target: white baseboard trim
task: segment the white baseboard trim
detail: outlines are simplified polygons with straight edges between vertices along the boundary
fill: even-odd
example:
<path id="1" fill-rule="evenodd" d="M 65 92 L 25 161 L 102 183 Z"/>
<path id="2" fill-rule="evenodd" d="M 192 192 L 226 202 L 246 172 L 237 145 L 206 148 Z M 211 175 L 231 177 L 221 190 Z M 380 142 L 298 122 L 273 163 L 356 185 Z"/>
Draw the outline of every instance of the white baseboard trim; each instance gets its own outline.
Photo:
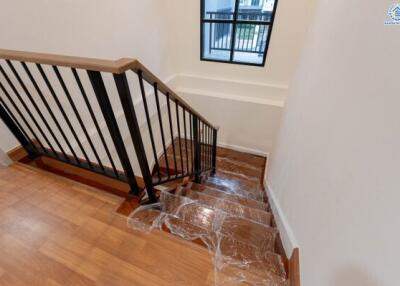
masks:
<path id="1" fill-rule="evenodd" d="M 278 229 L 279 229 L 283 245 L 287 256 L 291 257 L 292 253 L 295 248 L 299 248 L 299 246 L 292 229 L 273 191 L 267 181 L 265 181 L 266 190 L 269 200 L 270 204 Z"/>
<path id="2" fill-rule="evenodd" d="M 259 150 L 241 146 L 225 143 L 222 142 L 218 142 L 217 146 L 224 148 L 231 149 L 240 152 L 247 153 L 259 156 L 268 157 L 269 154 L 270 153 Z"/>

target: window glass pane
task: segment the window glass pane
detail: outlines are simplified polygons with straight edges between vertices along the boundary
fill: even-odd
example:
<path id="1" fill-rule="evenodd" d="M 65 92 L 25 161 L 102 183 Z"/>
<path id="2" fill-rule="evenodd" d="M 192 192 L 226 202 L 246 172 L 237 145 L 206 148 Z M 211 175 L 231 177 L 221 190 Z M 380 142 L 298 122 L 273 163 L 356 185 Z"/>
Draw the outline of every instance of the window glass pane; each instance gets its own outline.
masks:
<path id="1" fill-rule="evenodd" d="M 204 58 L 209 59 L 228 61 L 230 60 L 231 52 L 232 32 L 232 24 L 226 23 L 203 23 L 203 48 L 204 46 L 203 54 Z"/>
<path id="2" fill-rule="evenodd" d="M 205 9 L 203 17 L 206 19 L 233 19 L 233 15 L 235 10 L 235 0 L 204 0 L 204 3 Z"/>
<path id="3" fill-rule="evenodd" d="M 267 25 L 241 24 L 237 24 L 235 41 L 234 50 L 234 54 L 233 61 L 237 62 L 241 62 L 258 64 L 262 64 L 268 35 L 269 31 L 269 26 Z"/>
<path id="4" fill-rule="evenodd" d="M 273 9 L 274 8 L 275 0 L 239 0 L 238 20 L 242 20 L 263 21 L 271 21 Z"/>

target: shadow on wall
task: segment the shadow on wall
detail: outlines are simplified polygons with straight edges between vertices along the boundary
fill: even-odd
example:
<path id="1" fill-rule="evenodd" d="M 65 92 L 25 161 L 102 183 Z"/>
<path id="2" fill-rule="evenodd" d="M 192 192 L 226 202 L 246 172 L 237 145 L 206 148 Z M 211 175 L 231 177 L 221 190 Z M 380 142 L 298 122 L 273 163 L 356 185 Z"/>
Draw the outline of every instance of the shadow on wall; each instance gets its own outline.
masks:
<path id="1" fill-rule="evenodd" d="M 371 273 L 366 272 L 358 267 L 356 266 L 349 266 L 351 267 L 344 268 L 337 271 L 334 276 L 331 280 L 330 286 L 382 286 L 382 283 L 380 283 L 372 277 Z"/>

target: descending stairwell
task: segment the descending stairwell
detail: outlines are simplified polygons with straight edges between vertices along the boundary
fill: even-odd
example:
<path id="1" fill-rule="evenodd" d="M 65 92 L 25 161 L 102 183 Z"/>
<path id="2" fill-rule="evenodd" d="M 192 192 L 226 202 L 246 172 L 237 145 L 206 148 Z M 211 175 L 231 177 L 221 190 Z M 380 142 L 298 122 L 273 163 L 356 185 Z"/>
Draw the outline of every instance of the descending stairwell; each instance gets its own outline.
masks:
<path id="1" fill-rule="evenodd" d="M 159 203 L 141 207 L 130 215 L 128 222 L 131 227 L 147 232 L 156 229 L 164 229 L 184 239 L 200 243 L 208 247 L 210 251 L 214 256 L 215 274 L 215 285 L 289 285 L 285 260 L 279 246 L 279 231 L 273 226 L 274 220 L 262 185 L 262 181 L 265 165 L 265 158 L 242 153 L 218 147 L 217 154 L 217 173 L 213 176 L 204 176 L 200 184 L 190 182 L 166 192 L 161 192 Z M 165 169 L 165 162 L 161 157 L 160 164 Z M 179 150 L 178 139 L 174 145 Z M 172 153 L 172 146 L 169 147 L 168 154 Z M 182 159 L 185 160 L 185 152 L 182 152 Z M 168 165 L 174 164 L 171 160 Z M 172 160 L 172 156 L 167 157 Z"/>
<path id="2" fill-rule="evenodd" d="M 263 186 L 263 180 L 266 162 L 264 158 L 217 147 L 218 129 L 167 86 L 136 59 L 122 59 L 115 61 L 0 50 L 0 117 L 23 147 L 24 162 L 107 190 L 129 198 L 136 210 L 130 214 L 128 222 L 131 227 L 144 231 L 163 229 L 183 238 L 206 246 L 214 256 L 215 285 L 292 285 L 293 277 L 299 271 L 293 271 L 287 261 Z M 129 86 L 138 87 L 140 103 L 136 103 L 135 90 Z M 119 210 L 126 209 L 124 204 Z"/>

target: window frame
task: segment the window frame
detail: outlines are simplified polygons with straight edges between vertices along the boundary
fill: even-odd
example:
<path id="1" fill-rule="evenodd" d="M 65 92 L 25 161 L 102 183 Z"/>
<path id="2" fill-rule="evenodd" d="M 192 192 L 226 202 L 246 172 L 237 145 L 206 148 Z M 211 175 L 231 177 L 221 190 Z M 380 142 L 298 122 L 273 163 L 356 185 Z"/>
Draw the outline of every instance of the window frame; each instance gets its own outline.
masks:
<path id="1" fill-rule="evenodd" d="M 274 21 L 278 4 L 278 0 L 275 0 L 274 5 L 272 12 L 270 21 L 254 20 L 242 20 L 238 19 L 238 15 L 240 4 L 240 0 L 235 0 L 235 8 L 233 16 L 233 19 L 207 19 L 205 15 L 205 0 L 200 0 L 201 5 L 200 14 L 200 60 L 203 61 L 224 63 L 231 64 L 264 67 L 266 62 L 270 41 L 273 30 Z M 263 25 L 268 29 L 268 33 L 264 50 L 263 55 L 263 59 L 262 63 L 256 63 L 236 61 L 235 62 L 234 57 L 235 47 L 237 26 L 241 24 L 246 24 Z M 215 59 L 205 58 L 204 53 L 204 37 L 206 36 L 204 33 L 204 26 L 206 23 L 210 23 L 210 27 L 213 23 L 232 24 L 232 30 L 230 48 L 230 59 L 228 60 Z"/>

